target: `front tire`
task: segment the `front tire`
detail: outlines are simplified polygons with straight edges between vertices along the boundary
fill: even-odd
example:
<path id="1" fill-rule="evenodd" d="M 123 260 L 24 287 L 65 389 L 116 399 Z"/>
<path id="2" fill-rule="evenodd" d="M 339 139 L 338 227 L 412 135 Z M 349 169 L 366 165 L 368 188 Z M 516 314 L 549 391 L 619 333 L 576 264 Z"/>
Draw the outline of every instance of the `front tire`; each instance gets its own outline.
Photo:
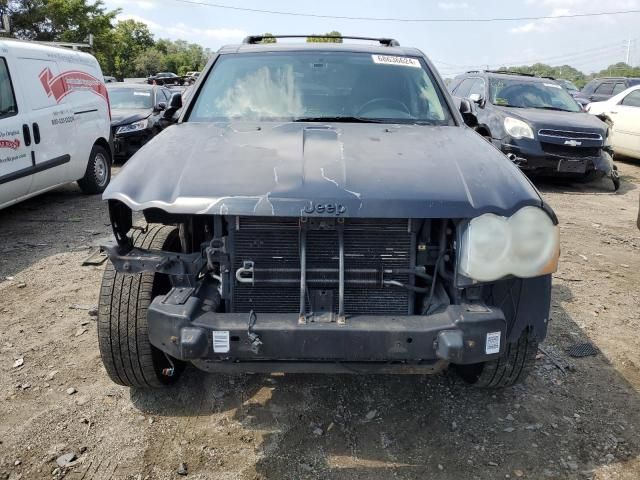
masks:
<path id="1" fill-rule="evenodd" d="M 108 151 L 103 147 L 99 145 L 94 145 L 91 151 L 90 156 L 84 176 L 76 182 L 84 194 L 98 194 L 103 192 L 106 188 L 110 181 L 111 175 L 111 157 Z"/>
<path id="2" fill-rule="evenodd" d="M 501 388 L 511 386 L 521 382 L 526 378 L 534 366 L 539 342 L 525 330 L 516 343 L 507 343 L 504 354 L 498 359 L 477 364 L 465 365 L 456 365 L 457 372 L 465 382 L 480 388 Z"/>
<path id="3" fill-rule="evenodd" d="M 148 336 L 147 310 L 154 297 L 168 292 L 171 287 L 167 275 L 149 273 L 133 274 L 119 273 L 109 262 L 104 273 L 99 300 L 98 329 L 98 338 L 101 357 L 108 375 L 115 383 L 126 386 L 145 388 L 166 386 L 173 383 L 179 378 L 183 364 L 177 360 L 170 358 L 157 348 L 150 344 Z M 149 225 L 144 233 L 136 232 L 134 246 L 145 249 L 178 251 L 179 241 L 178 230 L 174 227 L 159 225 Z"/>

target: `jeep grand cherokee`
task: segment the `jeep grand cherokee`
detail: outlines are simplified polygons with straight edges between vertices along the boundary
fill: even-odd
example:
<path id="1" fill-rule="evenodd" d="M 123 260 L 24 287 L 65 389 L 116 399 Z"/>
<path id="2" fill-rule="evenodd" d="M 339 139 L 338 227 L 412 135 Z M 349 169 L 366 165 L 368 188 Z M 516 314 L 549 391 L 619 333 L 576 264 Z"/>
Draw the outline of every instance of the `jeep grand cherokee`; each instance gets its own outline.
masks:
<path id="1" fill-rule="evenodd" d="M 105 192 L 116 241 L 105 247 L 110 259 L 101 288 L 98 329 L 102 359 L 110 377 L 119 384 L 142 387 L 174 383 L 186 361 L 210 372 L 337 372 L 432 373 L 453 365 L 468 382 L 481 386 L 507 386 L 523 379 L 534 362 L 537 346 L 547 333 L 552 272 L 556 270 L 559 252 L 557 218 L 519 169 L 462 122 L 472 105 L 463 99 L 458 110 L 431 63 L 420 50 L 400 47 L 394 39 L 375 39 L 375 44 L 319 43 L 260 43 L 261 37 L 249 37 L 242 45 L 223 47 L 205 68 L 176 125 L 163 131 L 133 156 Z M 134 224 L 131 211 L 142 212 L 146 223 Z"/>

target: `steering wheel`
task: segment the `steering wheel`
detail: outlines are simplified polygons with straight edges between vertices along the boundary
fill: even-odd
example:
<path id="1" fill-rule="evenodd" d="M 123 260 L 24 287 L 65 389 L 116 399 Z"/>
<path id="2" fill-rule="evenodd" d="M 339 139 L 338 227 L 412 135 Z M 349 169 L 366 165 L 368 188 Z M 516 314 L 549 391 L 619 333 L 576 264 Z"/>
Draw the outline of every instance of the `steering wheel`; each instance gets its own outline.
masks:
<path id="1" fill-rule="evenodd" d="M 398 100 L 390 98 L 383 97 L 379 97 L 368 101 L 359 108 L 356 115 L 360 116 L 368 110 L 371 110 L 371 106 L 377 103 L 389 105 L 393 105 L 401 108 L 393 108 L 402 111 L 408 115 L 411 115 L 409 108 L 402 102 Z"/>

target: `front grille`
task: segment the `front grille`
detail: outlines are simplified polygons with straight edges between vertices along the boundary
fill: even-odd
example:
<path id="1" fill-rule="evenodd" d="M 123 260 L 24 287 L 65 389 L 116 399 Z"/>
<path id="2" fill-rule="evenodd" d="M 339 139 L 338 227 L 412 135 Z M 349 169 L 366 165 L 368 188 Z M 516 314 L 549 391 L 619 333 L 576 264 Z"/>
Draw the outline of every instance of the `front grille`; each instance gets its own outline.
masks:
<path id="1" fill-rule="evenodd" d="M 234 312 L 298 313 L 300 305 L 300 218 L 235 217 L 229 221 L 231 242 L 233 273 L 249 260 L 254 264 L 254 284 L 234 282 L 232 295 L 232 308 Z M 405 271 L 411 267 L 413 238 L 407 219 L 344 219 L 345 287 L 344 300 L 345 314 L 408 314 L 411 296 L 407 290 L 396 287 L 382 286 L 384 270 L 403 269 L 404 273 L 386 274 L 385 279 L 407 283 L 410 277 Z M 314 295 L 328 293 L 333 305 L 333 312 L 338 313 L 338 269 L 339 263 L 338 230 L 331 226 L 326 229 L 317 229 L 308 225 L 306 229 L 307 289 L 306 311 L 311 314 Z"/>
<path id="2" fill-rule="evenodd" d="M 565 158 L 579 158 L 594 157 L 600 155 L 600 147 L 587 147 L 562 145 L 544 142 L 540 142 L 544 152 L 548 154 Z"/>
<path id="3" fill-rule="evenodd" d="M 569 131 L 548 129 L 541 129 L 537 132 L 539 136 L 544 136 L 562 139 L 573 140 L 589 140 L 602 141 L 602 136 L 598 133 Z"/>

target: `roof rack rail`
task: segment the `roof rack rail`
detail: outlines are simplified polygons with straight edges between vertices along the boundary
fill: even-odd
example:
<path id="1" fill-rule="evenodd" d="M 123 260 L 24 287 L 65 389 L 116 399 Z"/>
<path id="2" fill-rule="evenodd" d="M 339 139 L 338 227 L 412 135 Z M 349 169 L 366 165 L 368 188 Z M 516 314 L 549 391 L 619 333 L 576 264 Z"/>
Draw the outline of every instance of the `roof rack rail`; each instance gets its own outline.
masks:
<path id="1" fill-rule="evenodd" d="M 266 38 L 272 38 L 276 39 L 281 38 L 307 38 L 311 37 L 316 38 L 322 38 L 333 39 L 338 38 L 342 39 L 357 40 L 374 41 L 379 43 L 382 45 L 392 47 L 396 47 L 400 46 L 399 42 L 396 39 L 388 38 L 360 37 L 356 36 L 345 36 L 319 35 L 312 34 L 308 35 L 251 35 L 244 38 L 242 44 L 257 44 L 261 42 Z"/>
<path id="2" fill-rule="evenodd" d="M 479 70 L 470 70 L 466 72 L 464 73 L 480 73 L 483 71 Z"/>
<path id="3" fill-rule="evenodd" d="M 530 73 L 519 72 L 515 71 L 505 70 L 486 70 L 486 72 L 491 73 L 502 74 L 515 75 L 531 77 L 536 77 L 537 75 Z"/>

